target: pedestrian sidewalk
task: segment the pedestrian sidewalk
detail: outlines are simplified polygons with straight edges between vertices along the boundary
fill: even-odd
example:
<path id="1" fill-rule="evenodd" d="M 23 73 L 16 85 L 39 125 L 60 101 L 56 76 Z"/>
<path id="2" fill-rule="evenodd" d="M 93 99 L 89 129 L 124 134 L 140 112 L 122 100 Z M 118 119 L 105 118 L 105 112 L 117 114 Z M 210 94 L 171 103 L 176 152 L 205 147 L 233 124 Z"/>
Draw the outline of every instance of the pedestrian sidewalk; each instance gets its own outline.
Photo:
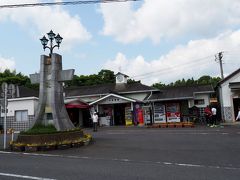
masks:
<path id="1" fill-rule="evenodd" d="M 220 123 L 220 125 L 225 126 L 240 126 L 240 122 L 238 121 L 239 122 L 233 121 L 235 122 L 226 122 Z"/>

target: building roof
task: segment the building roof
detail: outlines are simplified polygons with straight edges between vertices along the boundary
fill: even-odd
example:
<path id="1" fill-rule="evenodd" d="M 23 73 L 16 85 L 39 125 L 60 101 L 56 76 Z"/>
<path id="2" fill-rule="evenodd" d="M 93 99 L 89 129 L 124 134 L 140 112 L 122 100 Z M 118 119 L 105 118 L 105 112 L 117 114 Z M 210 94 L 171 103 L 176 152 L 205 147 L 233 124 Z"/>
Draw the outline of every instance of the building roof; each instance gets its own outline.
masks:
<path id="1" fill-rule="evenodd" d="M 218 86 L 222 84 L 228 80 L 233 77 L 237 74 L 240 73 L 240 68 L 230 74 L 219 82 L 217 85 Z"/>
<path id="2" fill-rule="evenodd" d="M 194 85 L 192 86 L 184 86 L 172 87 L 168 87 L 161 89 L 161 92 L 153 93 L 151 97 L 148 99 L 149 101 L 166 100 L 173 100 L 188 99 L 193 99 L 195 94 L 208 93 L 214 93 L 214 89 L 213 89 L 212 85 Z"/>
<path id="3" fill-rule="evenodd" d="M 26 87 L 22 86 L 18 86 L 18 91 L 16 87 L 15 99 L 16 98 L 31 97 L 39 97 L 39 95 L 38 90 L 33 89 Z M 0 87 L 0 94 L 2 94 L 2 90 Z"/>
<path id="4" fill-rule="evenodd" d="M 130 77 L 129 76 L 120 72 L 119 71 L 116 75 L 116 76 L 120 74 L 126 77 Z"/>
<path id="5" fill-rule="evenodd" d="M 104 84 L 89 86 L 72 87 L 68 88 L 65 89 L 66 97 L 79 96 L 101 95 L 105 95 L 111 93 L 119 94 L 126 93 L 146 92 L 153 91 L 160 91 L 157 89 L 140 83 L 124 84 L 118 84 L 113 83 L 109 84 Z"/>
<path id="6" fill-rule="evenodd" d="M 19 93 L 20 97 L 39 97 L 39 91 L 34 89 L 28 88 L 23 86 L 19 86 Z"/>

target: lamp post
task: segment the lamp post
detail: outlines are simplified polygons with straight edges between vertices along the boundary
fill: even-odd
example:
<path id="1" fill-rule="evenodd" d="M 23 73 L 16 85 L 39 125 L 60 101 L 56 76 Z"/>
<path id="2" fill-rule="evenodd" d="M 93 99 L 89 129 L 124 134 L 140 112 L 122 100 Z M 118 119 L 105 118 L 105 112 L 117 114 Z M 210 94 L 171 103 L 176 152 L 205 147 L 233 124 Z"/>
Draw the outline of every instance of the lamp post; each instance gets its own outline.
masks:
<path id="1" fill-rule="evenodd" d="M 40 40 L 43 46 L 44 52 L 47 47 L 50 51 L 50 52 L 49 56 L 51 57 L 52 52 L 53 54 L 53 49 L 56 47 L 58 47 L 59 50 L 60 44 L 61 43 L 63 38 L 58 34 L 57 35 L 51 30 L 48 34 L 47 32 L 48 38 L 48 40 L 44 35 Z M 56 44 L 54 46 L 53 44 L 53 40 L 55 39 Z M 49 39 L 50 41 L 50 46 L 47 46 Z"/>

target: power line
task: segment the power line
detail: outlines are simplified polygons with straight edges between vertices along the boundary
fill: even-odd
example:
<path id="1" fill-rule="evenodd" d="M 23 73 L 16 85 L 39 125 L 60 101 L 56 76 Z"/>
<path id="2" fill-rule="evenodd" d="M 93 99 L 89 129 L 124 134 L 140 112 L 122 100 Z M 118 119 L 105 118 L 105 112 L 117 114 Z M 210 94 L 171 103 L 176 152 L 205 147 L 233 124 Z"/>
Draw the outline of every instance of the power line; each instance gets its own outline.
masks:
<path id="1" fill-rule="evenodd" d="M 185 64 L 181 66 L 176 66 L 170 69 L 158 72 L 157 71 L 154 75 L 159 75 L 157 76 L 162 75 L 163 75 L 172 71 L 174 71 L 178 68 L 180 67 L 183 68 L 181 67 L 188 68 L 193 67 L 188 65 L 189 64 Z M 198 67 L 194 66 L 197 68 L 199 68 L 201 66 L 209 65 L 209 62 L 204 62 L 206 63 L 202 63 L 197 66 Z M 144 76 L 140 78 L 142 79 L 146 79 L 150 77 L 151 76 L 153 75 L 146 75 L 148 76 Z"/>
<path id="2" fill-rule="evenodd" d="M 140 1 L 142 0 L 88 0 L 84 1 L 82 0 L 80 1 L 72 1 L 58 2 L 54 2 L 50 3 L 46 2 L 40 3 L 32 3 L 16 4 L 0 5 L 0 6 L 1 9 L 6 8 L 16 8 L 27 7 L 44 6 L 48 6 L 65 5 L 75 5 L 86 4 L 90 4 L 107 3 L 121 2 Z"/>
<path id="3" fill-rule="evenodd" d="M 154 71 L 147 73 L 137 75 L 129 77 L 132 78 L 134 78 L 139 77 L 137 78 L 143 77 L 150 76 L 154 74 L 161 74 L 165 72 L 166 71 L 170 71 L 168 70 L 180 67 L 186 67 L 184 66 L 188 67 L 188 66 L 192 67 L 194 64 L 194 66 L 199 63 L 203 61 L 210 60 L 207 58 L 214 57 L 214 53 L 213 55 L 205 56 L 207 57 L 200 58 L 193 60 L 187 62 L 183 64 L 177 64 L 177 65 L 164 68 L 160 69 L 156 71 Z M 209 62 L 210 61 L 206 62 L 209 63 Z"/>

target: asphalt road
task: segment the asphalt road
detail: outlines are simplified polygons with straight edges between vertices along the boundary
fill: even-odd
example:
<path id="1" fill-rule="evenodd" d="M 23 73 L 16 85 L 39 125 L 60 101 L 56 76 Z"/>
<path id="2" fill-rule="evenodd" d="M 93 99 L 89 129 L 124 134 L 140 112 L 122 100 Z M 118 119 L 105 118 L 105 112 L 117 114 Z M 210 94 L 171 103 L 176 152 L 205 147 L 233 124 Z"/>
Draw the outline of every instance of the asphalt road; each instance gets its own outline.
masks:
<path id="1" fill-rule="evenodd" d="M 84 131 L 93 134 L 94 142 L 90 145 L 75 149 L 51 151 L 43 153 L 26 153 L 0 152 L 0 180 L 19 179 L 41 179 L 50 180 L 54 179 L 63 180 L 121 180 L 196 180 L 240 180 L 240 127 L 236 127 L 214 128 L 204 128 L 200 127 L 194 128 L 166 129 L 128 128 L 124 127 L 100 128 L 98 132 L 93 132 L 88 129 Z"/>

